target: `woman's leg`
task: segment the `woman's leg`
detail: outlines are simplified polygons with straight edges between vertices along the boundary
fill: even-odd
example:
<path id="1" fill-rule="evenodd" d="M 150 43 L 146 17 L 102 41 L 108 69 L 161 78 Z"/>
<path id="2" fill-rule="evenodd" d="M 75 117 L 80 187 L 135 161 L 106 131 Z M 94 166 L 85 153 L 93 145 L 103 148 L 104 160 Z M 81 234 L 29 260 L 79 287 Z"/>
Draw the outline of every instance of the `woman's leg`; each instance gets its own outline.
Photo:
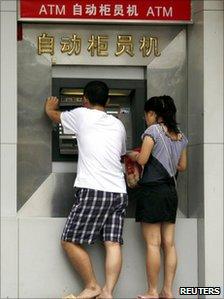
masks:
<path id="1" fill-rule="evenodd" d="M 147 293 L 142 296 L 146 296 L 148 298 L 159 298 L 158 295 L 158 279 L 160 267 L 160 256 L 161 234 L 161 223 L 157 223 L 153 224 L 149 223 L 142 223 L 142 231 L 144 239 L 146 243 L 146 247 L 147 251 L 146 256 L 146 265 L 147 275 L 148 285 L 148 289 Z"/>
<path id="2" fill-rule="evenodd" d="M 161 297 L 168 298 L 173 298 L 172 289 L 173 282 L 176 270 L 177 264 L 177 257 L 176 250 L 174 242 L 175 224 L 166 222 L 164 222 L 163 224 L 162 222 L 161 233 L 161 238 L 162 246 L 164 254 L 164 281 L 163 288 L 160 294 Z"/>

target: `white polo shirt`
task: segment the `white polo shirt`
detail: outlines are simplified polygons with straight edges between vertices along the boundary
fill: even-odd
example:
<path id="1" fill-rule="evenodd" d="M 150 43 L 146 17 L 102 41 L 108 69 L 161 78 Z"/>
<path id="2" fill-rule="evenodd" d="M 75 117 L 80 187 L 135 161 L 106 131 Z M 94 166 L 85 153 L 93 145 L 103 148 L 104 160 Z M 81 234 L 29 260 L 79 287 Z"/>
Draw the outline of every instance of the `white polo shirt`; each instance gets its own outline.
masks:
<path id="1" fill-rule="evenodd" d="M 126 193 L 126 186 L 122 166 L 120 160 L 122 155 L 126 154 L 126 134 L 125 129 L 121 121 L 105 112 L 94 109 L 82 108 L 77 108 L 73 110 L 64 112 L 61 113 L 61 122 L 65 133 L 68 133 L 68 130 L 73 132 L 76 136 L 79 150 L 78 158 L 77 175 L 74 186 L 82 188 L 86 188 L 105 191 L 109 192 Z"/>

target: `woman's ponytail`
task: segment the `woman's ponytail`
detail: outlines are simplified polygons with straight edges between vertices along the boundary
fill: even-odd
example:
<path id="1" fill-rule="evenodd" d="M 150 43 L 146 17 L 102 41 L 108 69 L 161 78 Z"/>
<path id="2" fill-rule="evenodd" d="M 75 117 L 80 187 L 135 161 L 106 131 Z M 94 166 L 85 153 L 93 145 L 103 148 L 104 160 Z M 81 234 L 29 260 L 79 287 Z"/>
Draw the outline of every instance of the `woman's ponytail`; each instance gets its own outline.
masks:
<path id="1" fill-rule="evenodd" d="M 177 113 L 176 107 L 173 100 L 170 96 L 165 95 L 161 97 L 161 99 L 164 103 L 164 107 L 163 111 L 160 116 L 163 118 L 163 121 L 166 126 L 167 126 L 168 130 L 168 131 L 178 133 L 180 132 L 177 125 L 176 118 L 176 111 Z"/>
<path id="2" fill-rule="evenodd" d="M 144 109 L 146 113 L 150 111 L 154 111 L 156 114 L 158 119 L 160 117 L 162 118 L 164 123 L 167 127 L 169 132 L 179 133 L 180 132 L 177 125 L 176 118 L 176 112 L 177 112 L 175 104 L 173 100 L 170 96 L 165 95 L 163 96 L 153 97 L 146 101 Z"/>

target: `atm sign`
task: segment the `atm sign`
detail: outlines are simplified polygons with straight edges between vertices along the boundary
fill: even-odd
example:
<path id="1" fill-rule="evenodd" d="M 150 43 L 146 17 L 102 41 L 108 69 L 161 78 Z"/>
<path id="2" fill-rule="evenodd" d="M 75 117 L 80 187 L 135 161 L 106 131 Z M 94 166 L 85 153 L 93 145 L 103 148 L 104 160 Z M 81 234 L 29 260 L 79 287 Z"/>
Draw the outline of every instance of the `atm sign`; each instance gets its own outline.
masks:
<path id="1" fill-rule="evenodd" d="M 156 22 L 185 23 L 191 21 L 191 0 L 96 0 L 92 1 L 88 0 L 73 1 L 69 0 L 20 0 L 20 14 L 19 19 L 25 21 L 46 20 L 50 21 L 89 22 L 117 22 L 121 23 L 134 22 L 147 22 L 151 23 Z"/>

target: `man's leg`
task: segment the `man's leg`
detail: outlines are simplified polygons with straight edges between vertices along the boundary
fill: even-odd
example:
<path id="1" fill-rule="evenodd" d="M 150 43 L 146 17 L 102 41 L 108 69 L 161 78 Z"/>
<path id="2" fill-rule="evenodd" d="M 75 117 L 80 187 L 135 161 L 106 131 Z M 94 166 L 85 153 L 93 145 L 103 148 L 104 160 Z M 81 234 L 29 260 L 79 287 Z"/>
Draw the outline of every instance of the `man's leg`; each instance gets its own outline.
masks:
<path id="1" fill-rule="evenodd" d="M 93 298 L 99 295 L 101 291 L 101 289 L 97 282 L 93 269 L 92 264 L 90 258 L 88 254 L 80 245 L 69 242 L 62 241 L 62 246 L 67 254 L 72 264 L 75 269 L 79 274 L 83 280 L 85 285 L 85 286 L 84 290 L 75 298 Z"/>
<path id="2" fill-rule="evenodd" d="M 121 269 L 122 264 L 122 260 L 121 247 L 120 243 L 107 241 L 104 243 L 106 251 L 105 272 L 105 286 L 104 286 L 100 295 L 99 298 L 113 298 L 113 291 L 116 284 L 118 280 Z"/>
<path id="3" fill-rule="evenodd" d="M 113 291 L 118 280 L 121 271 L 122 261 L 121 245 L 123 242 L 122 233 L 123 235 L 124 216 L 125 218 L 126 208 L 128 203 L 128 199 L 126 194 L 122 194 L 113 198 L 114 208 L 113 213 L 109 215 L 103 227 L 101 232 L 105 247 L 106 251 L 105 270 L 105 284 L 99 297 L 102 298 L 113 298 Z"/>

